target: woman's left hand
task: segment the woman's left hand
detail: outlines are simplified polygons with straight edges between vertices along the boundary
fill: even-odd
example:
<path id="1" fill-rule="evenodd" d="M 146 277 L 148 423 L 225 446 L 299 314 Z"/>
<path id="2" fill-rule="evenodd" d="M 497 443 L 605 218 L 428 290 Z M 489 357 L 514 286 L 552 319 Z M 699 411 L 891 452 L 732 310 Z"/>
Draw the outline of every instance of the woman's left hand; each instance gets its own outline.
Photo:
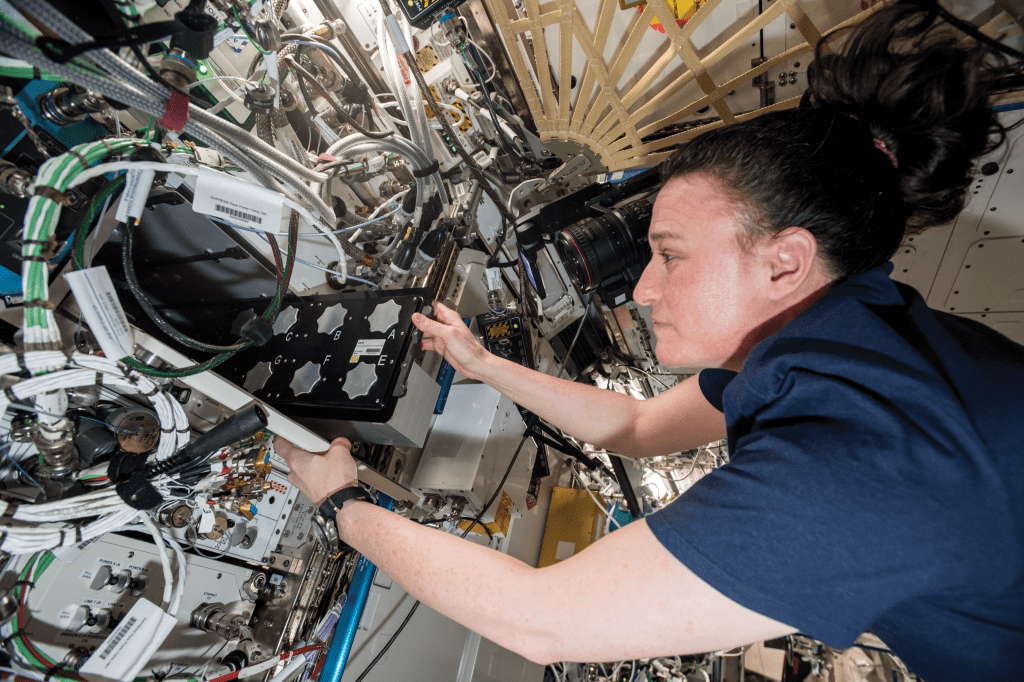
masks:
<path id="1" fill-rule="evenodd" d="M 291 484 L 297 487 L 318 506 L 331 494 L 343 488 L 357 484 L 357 465 L 350 453 L 352 443 L 344 438 L 336 438 L 325 453 L 314 454 L 296 447 L 278 435 L 274 442 L 276 452 L 287 462 L 290 469 L 288 479 Z"/>

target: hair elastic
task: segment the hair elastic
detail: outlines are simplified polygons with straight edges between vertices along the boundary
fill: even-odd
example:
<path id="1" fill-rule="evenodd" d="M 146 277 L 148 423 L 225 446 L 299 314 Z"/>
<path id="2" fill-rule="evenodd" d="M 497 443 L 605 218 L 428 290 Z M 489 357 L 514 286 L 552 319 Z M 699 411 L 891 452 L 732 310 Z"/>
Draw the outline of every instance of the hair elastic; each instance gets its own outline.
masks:
<path id="1" fill-rule="evenodd" d="M 875 148 L 884 153 L 889 159 L 894 169 L 898 169 L 898 163 L 896 155 L 888 148 L 885 142 L 878 138 L 873 138 Z"/>

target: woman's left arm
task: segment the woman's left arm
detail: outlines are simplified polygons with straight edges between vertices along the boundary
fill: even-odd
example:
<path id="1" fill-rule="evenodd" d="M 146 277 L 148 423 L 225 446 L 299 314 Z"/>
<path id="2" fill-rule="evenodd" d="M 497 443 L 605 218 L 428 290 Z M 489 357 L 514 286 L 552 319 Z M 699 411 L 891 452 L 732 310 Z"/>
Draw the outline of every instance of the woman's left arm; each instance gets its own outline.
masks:
<path id="1" fill-rule="evenodd" d="M 544 569 L 535 569 L 512 557 L 407 519 L 365 502 L 351 501 L 336 515 L 340 538 L 366 556 L 410 594 L 432 608 L 498 644 L 536 662 L 622 660 L 720 650 L 793 633 L 795 629 L 743 607 L 707 585 L 666 550 L 641 519 L 597 541 L 576 556 Z M 277 449 L 293 469 L 289 479 L 317 502 L 353 479 L 355 467 L 343 438 L 335 441 L 325 455 L 312 455 L 277 440 Z"/>

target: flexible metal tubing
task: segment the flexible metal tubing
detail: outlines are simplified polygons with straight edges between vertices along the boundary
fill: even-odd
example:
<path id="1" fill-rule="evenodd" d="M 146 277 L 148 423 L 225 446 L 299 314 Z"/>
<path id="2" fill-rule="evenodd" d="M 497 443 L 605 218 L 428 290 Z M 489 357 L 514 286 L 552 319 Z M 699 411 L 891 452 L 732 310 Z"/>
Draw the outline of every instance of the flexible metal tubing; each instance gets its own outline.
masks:
<path id="1" fill-rule="evenodd" d="M 7 39 L 0 42 L 0 51 L 14 58 L 25 61 L 43 70 L 51 72 L 77 84 L 123 103 L 133 106 L 143 103 L 139 108 L 147 111 L 163 105 L 158 99 L 118 82 L 87 73 L 67 65 L 54 62 L 46 57 L 32 44 L 30 36 L 7 22 L 0 21 L 0 35 Z"/>
<path id="2" fill-rule="evenodd" d="M 190 120 L 195 120 L 213 129 L 231 139 L 260 153 L 265 155 L 295 174 L 310 182 L 323 183 L 330 177 L 324 173 L 318 173 L 311 170 L 274 147 L 225 120 L 202 110 L 193 110 Z"/>
<path id="3" fill-rule="evenodd" d="M 396 136 L 382 140 L 374 140 L 361 135 L 350 135 L 330 146 L 327 153 L 336 156 L 342 156 L 347 153 L 375 153 L 390 151 L 401 154 L 412 162 L 414 166 L 425 167 L 424 159 L 415 145 L 409 145 L 407 140 Z M 423 207 L 426 197 L 422 178 L 417 178 L 415 185 L 416 195 L 416 206 L 413 213 L 414 229 L 416 229 L 421 219 Z M 402 240 L 400 231 L 384 251 L 377 257 L 382 260 L 388 257 Z"/>
<path id="4" fill-rule="evenodd" d="M 13 0 L 13 4 L 26 9 L 37 19 L 41 21 L 66 41 L 79 43 L 92 41 L 92 38 L 89 34 L 50 5 L 42 0 Z M 88 52 L 88 58 L 108 71 L 112 77 L 120 76 L 124 77 L 137 72 L 132 66 L 108 49 L 101 49 Z M 166 99 L 168 95 L 165 87 L 146 78 L 146 83 L 136 82 L 147 95 L 160 99 Z"/>

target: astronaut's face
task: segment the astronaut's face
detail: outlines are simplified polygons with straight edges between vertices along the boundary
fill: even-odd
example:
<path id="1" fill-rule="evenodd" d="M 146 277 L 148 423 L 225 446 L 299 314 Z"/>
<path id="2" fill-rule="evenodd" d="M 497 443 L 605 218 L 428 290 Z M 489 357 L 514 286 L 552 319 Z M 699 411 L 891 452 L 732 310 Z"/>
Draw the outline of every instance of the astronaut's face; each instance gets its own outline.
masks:
<path id="1" fill-rule="evenodd" d="M 772 302 L 765 297 L 766 260 L 756 239 L 752 245 L 741 239 L 743 206 L 730 199 L 715 180 L 703 175 L 691 175 L 670 180 L 657 196 L 649 233 L 653 257 L 635 288 L 634 299 L 640 305 L 650 306 L 657 342 L 657 357 L 662 364 L 675 367 L 724 367 L 739 369 L 748 352 L 759 339 L 759 330 L 774 313 Z"/>

